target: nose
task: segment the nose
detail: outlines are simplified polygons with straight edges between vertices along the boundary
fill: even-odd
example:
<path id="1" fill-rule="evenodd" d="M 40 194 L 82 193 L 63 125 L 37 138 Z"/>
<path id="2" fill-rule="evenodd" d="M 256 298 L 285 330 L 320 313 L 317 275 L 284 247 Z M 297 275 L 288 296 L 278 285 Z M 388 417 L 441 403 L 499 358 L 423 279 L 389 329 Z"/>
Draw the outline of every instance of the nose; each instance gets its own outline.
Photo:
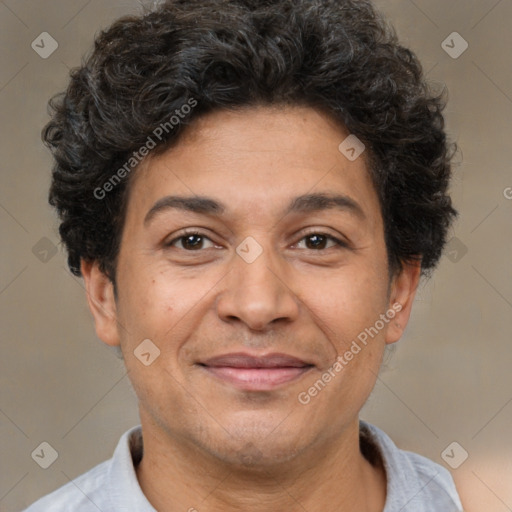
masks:
<path id="1" fill-rule="evenodd" d="M 249 263 L 235 253 L 231 265 L 230 271 L 224 280 L 224 289 L 217 298 L 216 306 L 218 317 L 227 322 L 234 322 L 239 321 L 245 323 L 250 330 L 260 331 L 273 328 L 278 322 L 289 323 L 297 319 L 300 308 L 298 299 L 291 287 L 289 272 L 285 272 L 284 265 L 279 265 L 272 256 L 269 249 L 265 249 L 261 255 L 254 261 Z"/>

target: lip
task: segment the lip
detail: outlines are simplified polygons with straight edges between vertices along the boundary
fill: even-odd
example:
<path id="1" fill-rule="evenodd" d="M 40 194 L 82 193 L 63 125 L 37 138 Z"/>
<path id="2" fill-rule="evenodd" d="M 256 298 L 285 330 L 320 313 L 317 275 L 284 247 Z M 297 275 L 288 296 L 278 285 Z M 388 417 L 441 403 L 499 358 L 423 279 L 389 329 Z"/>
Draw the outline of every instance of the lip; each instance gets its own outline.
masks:
<path id="1" fill-rule="evenodd" d="M 287 354 L 275 353 L 257 356 L 245 353 L 232 353 L 210 358 L 200 364 L 209 374 L 240 389 L 254 391 L 267 391 L 299 379 L 314 367 L 312 363 Z"/>

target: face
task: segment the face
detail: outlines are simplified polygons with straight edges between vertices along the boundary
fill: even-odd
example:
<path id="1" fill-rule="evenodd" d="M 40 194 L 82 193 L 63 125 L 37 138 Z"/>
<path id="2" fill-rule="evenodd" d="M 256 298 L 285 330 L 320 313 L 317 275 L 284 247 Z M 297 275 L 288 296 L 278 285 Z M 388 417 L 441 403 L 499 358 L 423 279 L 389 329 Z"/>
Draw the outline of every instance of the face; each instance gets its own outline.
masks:
<path id="1" fill-rule="evenodd" d="M 131 186 L 117 269 L 117 301 L 112 298 L 111 286 L 94 265 L 82 265 L 99 336 L 110 345 L 120 344 L 140 405 L 141 421 L 154 431 L 232 464 L 256 456 L 262 461 L 284 461 L 333 438 L 355 420 L 374 385 L 386 344 L 397 340 L 406 324 L 418 269 L 408 270 L 389 280 L 383 221 L 377 196 L 367 171 L 364 153 L 352 162 L 337 147 L 350 134 L 320 112 L 306 107 L 258 108 L 235 113 L 215 112 L 195 122 L 177 146 L 158 157 L 150 158 L 136 171 Z M 143 352 L 146 365 L 134 355 Z"/>

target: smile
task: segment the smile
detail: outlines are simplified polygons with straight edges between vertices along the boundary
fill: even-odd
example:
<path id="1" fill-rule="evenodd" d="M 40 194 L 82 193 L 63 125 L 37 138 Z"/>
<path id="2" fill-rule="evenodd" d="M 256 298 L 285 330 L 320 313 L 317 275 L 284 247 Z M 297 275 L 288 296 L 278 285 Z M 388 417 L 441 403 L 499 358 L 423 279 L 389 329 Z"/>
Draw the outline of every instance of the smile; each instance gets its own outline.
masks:
<path id="1" fill-rule="evenodd" d="M 261 357 L 239 353 L 220 356 L 210 359 L 200 364 L 210 375 L 243 390 L 254 391 L 267 391 L 299 379 L 312 369 L 314 365 L 295 357 L 283 354 L 272 354 Z"/>

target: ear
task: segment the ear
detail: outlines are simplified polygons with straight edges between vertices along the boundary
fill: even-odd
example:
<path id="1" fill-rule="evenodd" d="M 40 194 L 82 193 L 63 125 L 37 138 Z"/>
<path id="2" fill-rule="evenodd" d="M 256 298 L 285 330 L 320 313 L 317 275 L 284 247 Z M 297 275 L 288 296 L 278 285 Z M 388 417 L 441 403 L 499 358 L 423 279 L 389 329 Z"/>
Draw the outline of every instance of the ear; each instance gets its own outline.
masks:
<path id="1" fill-rule="evenodd" d="M 387 344 L 394 343 L 400 339 L 408 323 L 416 291 L 419 281 L 421 273 L 421 261 L 415 262 L 404 263 L 401 271 L 393 277 L 391 285 L 391 292 L 388 306 L 390 310 L 394 310 L 396 313 L 394 317 L 390 322 L 387 329 L 385 339 Z"/>
<path id="2" fill-rule="evenodd" d="M 97 336 L 105 343 L 112 346 L 116 346 L 120 345 L 119 335 L 117 325 L 117 310 L 112 281 L 100 270 L 98 262 L 86 262 L 82 260 L 81 265 L 81 272 L 84 279 L 86 288 L 88 305 L 94 318 Z"/>

